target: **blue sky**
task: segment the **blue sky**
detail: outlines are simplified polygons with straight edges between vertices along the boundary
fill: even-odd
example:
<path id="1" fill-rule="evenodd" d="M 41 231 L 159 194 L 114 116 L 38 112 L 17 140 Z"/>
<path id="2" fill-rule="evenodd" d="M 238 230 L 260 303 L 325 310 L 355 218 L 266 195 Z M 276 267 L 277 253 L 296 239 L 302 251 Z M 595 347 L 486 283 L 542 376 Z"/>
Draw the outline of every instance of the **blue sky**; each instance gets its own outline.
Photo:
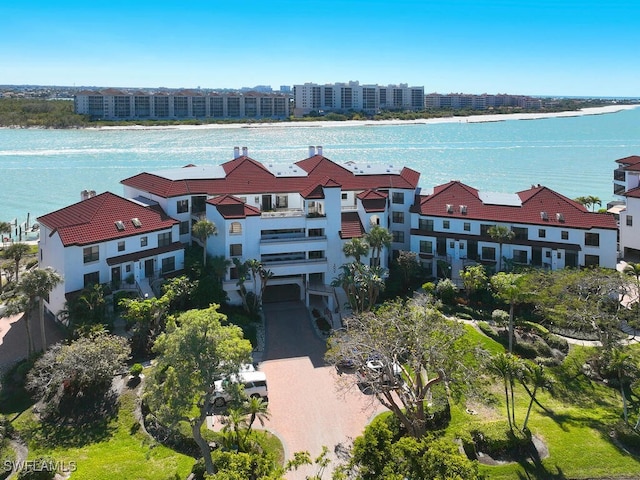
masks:
<path id="1" fill-rule="evenodd" d="M 329 83 L 358 80 L 362 83 L 424 85 L 425 92 L 504 93 L 540 95 L 612 96 L 639 97 L 640 1 L 502 0 L 484 1 L 458 0 L 367 0 L 282 0 L 264 1 L 232 0 L 164 1 L 130 0 L 52 1 L 26 1 L 0 3 L 0 84 L 76 85 L 138 87 L 232 88 L 260 85 L 276 87 L 308 82 Z"/>

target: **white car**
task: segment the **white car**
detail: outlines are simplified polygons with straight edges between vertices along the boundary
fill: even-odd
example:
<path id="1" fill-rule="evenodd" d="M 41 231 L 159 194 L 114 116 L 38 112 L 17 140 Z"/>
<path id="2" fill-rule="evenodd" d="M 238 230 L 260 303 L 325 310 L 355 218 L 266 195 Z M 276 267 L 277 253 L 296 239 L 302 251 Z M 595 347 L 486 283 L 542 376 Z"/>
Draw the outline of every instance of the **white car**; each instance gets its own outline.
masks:
<path id="1" fill-rule="evenodd" d="M 224 390 L 226 386 L 233 382 L 238 383 L 242 383 L 244 387 L 244 392 L 248 397 L 257 398 L 262 398 L 268 402 L 268 394 L 267 381 L 265 373 L 253 370 L 254 371 L 243 371 L 233 375 L 227 379 L 218 380 L 214 382 L 214 393 L 211 402 L 216 407 L 222 407 L 233 398 L 231 394 Z"/>
<path id="2" fill-rule="evenodd" d="M 365 367 L 357 372 L 358 383 L 365 385 L 370 385 L 372 382 L 381 378 L 383 385 L 395 385 L 401 383 L 401 376 L 402 372 L 401 367 L 396 363 L 392 363 L 391 370 L 392 375 L 390 375 L 382 361 L 378 359 L 372 359 L 367 361 Z"/>

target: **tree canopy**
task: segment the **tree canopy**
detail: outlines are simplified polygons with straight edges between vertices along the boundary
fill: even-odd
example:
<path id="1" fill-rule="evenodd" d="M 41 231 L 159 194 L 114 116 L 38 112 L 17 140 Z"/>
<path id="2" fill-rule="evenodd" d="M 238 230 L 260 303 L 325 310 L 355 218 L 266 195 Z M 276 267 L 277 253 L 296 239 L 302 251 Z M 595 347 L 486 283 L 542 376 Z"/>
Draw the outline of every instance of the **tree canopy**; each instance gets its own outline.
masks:
<path id="1" fill-rule="evenodd" d="M 181 421 L 186 421 L 191 425 L 192 434 L 202 453 L 208 474 L 215 473 L 208 443 L 202 438 L 201 429 L 211 405 L 215 381 L 221 376 L 230 375 L 238 371 L 240 365 L 250 361 L 251 345 L 249 341 L 242 338 L 241 328 L 231 325 L 222 325 L 226 320 L 225 316 L 218 312 L 218 305 L 212 305 L 209 309 L 188 311 L 168 323 L 166 332 L 159 336 L 154 347 L 159 356 L 156 373 L 150 381 L 145 398 L 151 409 L 162 423 L 172 426 Z"/>
<path id="2" fill-rule="evenodd" d="M 330 339 L 330 348 L 326 356 L 327 362 L 338 366 L 342 360 L 349 359 L 354 365 L 359 374 L 343 376 L 344 388 L 352 388 L 355 383 L 363 384 L 376 398 L 398 418 L 409 435 L 419 438 L 426 432 L 428 415 L 428 406 L 434 385 L 443 384 L 448 392 L 452 388 L 459 392 L 470 386 L 474 362 L 473 349 L 464 338 L 463 325 L 445 318 L 424 296 L 404 302 L 399 300 L 387 303 L 373 312 L 363 312 L 348 319 L 345 329 L 335 332 Z M 380 368 L 372 368 L 374 361 Z"/>

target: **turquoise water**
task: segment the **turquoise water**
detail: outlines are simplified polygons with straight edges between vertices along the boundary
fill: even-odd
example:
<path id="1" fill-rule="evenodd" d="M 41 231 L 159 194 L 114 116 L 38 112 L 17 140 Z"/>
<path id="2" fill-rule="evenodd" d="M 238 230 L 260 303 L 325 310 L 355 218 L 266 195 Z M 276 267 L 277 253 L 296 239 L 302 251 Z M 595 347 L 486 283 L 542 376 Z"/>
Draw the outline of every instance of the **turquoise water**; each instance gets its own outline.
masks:
<path id="1" fill-rule="evenodd" d="M 8 129 L 0 130 L 0 220 L 25 219 L 28 212 L 34 218 L 80 200 L 81 189 L 122 193 L 121 180 L 142 171 L 151 171 L 189 164 L 220 164 L 233 158 L 233 146 L 247 146 L 251 157 L 263 163 L 290 163 L 307 157 L 309 145 L 322 145 L 326 157 L 338 162 L 349 161 L 408 166 L 422 173 L 420 184 L 425 190 L 455 178 L 481 190 L 515 192 L 540 183 L 572 198 L 583 195 L 597 195 L 605 203 L 612 199 L 612 177 L 616 159 L 631 155 L 640 155 L 640 108 L 610 114 L 531 120 L 514 120 L 486 123 L 457 123 L 402 125 L 365 125 L 354 127 L 297 127 L 143 130 L 48 130 Z"/>

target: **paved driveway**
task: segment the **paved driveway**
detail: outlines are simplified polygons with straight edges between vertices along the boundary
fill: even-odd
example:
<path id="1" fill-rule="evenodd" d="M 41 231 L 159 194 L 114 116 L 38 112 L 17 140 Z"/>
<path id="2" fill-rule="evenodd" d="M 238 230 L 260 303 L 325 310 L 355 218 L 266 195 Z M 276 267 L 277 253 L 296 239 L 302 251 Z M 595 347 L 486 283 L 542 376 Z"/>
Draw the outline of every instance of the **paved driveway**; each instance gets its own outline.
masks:
<path id="1" fill-rule="evenodd" d="M 332 459 L 336 459 L 335 452 L 341 445 L 350 446 L 351 440 L 362 433 L 365 426 L 381 407 L 357 389 L 344 394 L 337 392 L 335 368 L 324 365 L 325 342 L 318 337 L 312 327 L 309 312 L 301 301 L 264 304 L 266 323 L 266 349 L 260 369 L 266 372 L 268 380 L 270 420 L 266 427 L 280 437 L 284 444 L 286 458 L 290 459 L 296 451 L 308 451 L 313 458 L 319 455 L 323 446 L 327 446 Z M 296 480 L 315 473 L 315 469 L 305 469 L 288 475 L 287 479 Z"/>

